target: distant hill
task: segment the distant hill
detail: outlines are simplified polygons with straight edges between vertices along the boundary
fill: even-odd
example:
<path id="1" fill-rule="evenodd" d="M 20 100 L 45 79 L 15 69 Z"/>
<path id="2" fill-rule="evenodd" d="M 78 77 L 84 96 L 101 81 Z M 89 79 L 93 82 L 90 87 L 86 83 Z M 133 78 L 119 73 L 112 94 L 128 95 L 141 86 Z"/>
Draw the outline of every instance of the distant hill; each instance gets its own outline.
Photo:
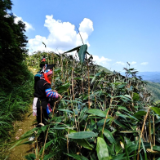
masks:
<path id="1" fill-rule="evenodd" d="M 156 100 L 160 100 L 160 84 L 158 83 L 147 81 L 148 85 L 147 84 L 147 89 L 152 92 L 153 96 L 155 99 Z"/>
<path id="2" fill-rule="evenodd" d="M 148 81 L 158 83 L 160 83 L 160 72 L 139 72 L 137 75 L 142 77 L 142 79 Z"/>
<path id="3" fill-rule="evenodd" d="M 95 65 L 100 69 L 98 70 L 103 70 L 108 73 L 111 73 L 111 71 L 104 67 L 100 65 Z"/>
<path id="4" fill-rule="evenodd" d="M 146 80 L 148 84 L 147 86 L 148 90 L 152 92 L 153 96 L 157 102 L 157 100 L 160 100 L 160 72 L 138 72 L 138 73 L 137 75 L 142 77 L 142 78 L 145 82 Z M 112 72 L 110 71 L 104 67 L 103 67 L 99 65 L 99 69 L 103 70 L 102 69 L 107 72 Z M 125 76 L 125 73 L 124 72 L 120 73 Z"/>

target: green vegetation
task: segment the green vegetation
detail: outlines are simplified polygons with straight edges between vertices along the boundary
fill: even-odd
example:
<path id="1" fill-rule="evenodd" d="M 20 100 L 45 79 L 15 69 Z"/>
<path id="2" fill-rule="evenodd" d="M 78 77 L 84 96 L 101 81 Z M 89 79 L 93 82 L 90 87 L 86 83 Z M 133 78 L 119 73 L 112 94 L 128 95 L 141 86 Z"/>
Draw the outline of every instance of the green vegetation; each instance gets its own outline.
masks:
<path id="1" fill-rule="evenodd" d="M 158 83 L 151 82 L 147 81 L 147 88 L 151 93 L 152 91 L 153 97 L 156 101 L 160 100 L 160 84 Z"/>
<path id="2" fill-rule="evenodd" d="M 35 153 L 26 156 L 26 159 L 55 159 L 59 160 L 64 159 L 90 160 L 116 159 L 120 160 L 141 159 L 151 159 L 158 158 L 159 150 L 160 143 L 159 138 L 159 123 L 160 117 L 159 104 L 153 104 L 151 94 L 147 89 L 146 82 L 142 81 L 137 77 L 133 68 L 126 69 L 126 75 L 125 77 L 116 72 L 107 73 L 98 69 L 100 68 L 93 64 L 93 60 L 91 55 L 84 59 L 84 63 L 80 63 L 75 57 L 66 54 L 44 53 L 39 52 L 32 56 L 28 57 L 28 65 L 39 64 L 37 63 L 42 56 L 44 54 L 48 55 L 48 62 L 50 63 L 54 62 L 56 65 L 54 72 L 53 89 L 56 89 L 59 93 L 63 95 L 63 99 L 58 104 L 54 103 L 54 115 L 49 121 L 48 125 L 40 128 L 35 128 L 22 136 L 18 143 L 32 135 L 34 135 L 38 141 L 26 142 L 27 143 L 34 143 L 35 147 Z M 37 143 L 41 139 L 42 143 Z"/>
<path id="3" fill-rule="evenodd" d="M 19 21 L 17 25 L 14 22 L 15 17 L 11 12 L 10 14 L 12 4 L 10 0 L 6 0 L 4 1 L 0 0 L 0 39 L 0 74 L 1 72 L 0 81 L 0 159 L 4 159 L 4 155 L 8 148 L 8 143 L 10 139 L 14 134 L 13 126 L 15 120 L 22 120 L 24 115 L 28 110 L 28 108 L 31 102 L 31 98 L 33 94 L 33 74 L 29 71 L 25 62 L 25 59 L 27 55 L 26 44 L 27 42 L 26 37 L 24 34 L 25 30 L 25 26 L 23 22 Z"/>
<path id="4" fill-rule="evenodd" d="M 160 113 L 160 104 L 152 102 L 151 90 L 151 86 L 158 87 L 158 85 L 149 83 L 147 91 L 147 84 L 136 76 L 136 71 L 132 68 L 125 68 L 127 76 L 123 76 L 116 72 L 111 72 L 101 69 L 104 67 L 94 65 L 92 56 L 87 51 L 87 45 L 82 45 L 62 54 L 57 54 L 53 52 L 48 53 L 38 52 L 31 56 L 26 56 L 26 45 L 27 41 L 24 33 L 25 29 L 22 21 L 15 25 L 13 15 L 6 12 L 11 10 L 11 0 L 0 1 L 0 27 L 1 36 L 0 34 L 0 71 L 2 75 L 0 78 L 1 91 L 0 92 L 0 148 L 0 158 L 4 159 L 4 153 L 8 148 L 6 143 L 11 137 L 14 120 L 21 120 L 30 103 L 33 92 L 33 75 L 28 71 L 27 66 L 35 68 L 39 68 L 39 63 L 42 55 L 46 55 L 48 64 L 54 63 L 57 66 L 53 69 L 54 77 L 52 84 L 53 89 L 57 90 L 63 97 L 60 101 L 54 102 L 53 115 L 48 121 L 48 125 L 38 128 L 34 128 L 23 135 L 11 149 L 27 138 L 26 144 L 33 143 L 35 147 L 34 152 L 26 156 L 26 159 L 31 160 L 37 159 L 46 160 L 50 159 L 59 160 L 65 159 L 88 160 L 136 160 L 147 160 L 159 159 L 160 149 L 159 131 Z M 67 54 L 71 51 L 77 51 L 75 57 Z M 35 141 L 28 141 L 28 137 L 35 135 Z"/>

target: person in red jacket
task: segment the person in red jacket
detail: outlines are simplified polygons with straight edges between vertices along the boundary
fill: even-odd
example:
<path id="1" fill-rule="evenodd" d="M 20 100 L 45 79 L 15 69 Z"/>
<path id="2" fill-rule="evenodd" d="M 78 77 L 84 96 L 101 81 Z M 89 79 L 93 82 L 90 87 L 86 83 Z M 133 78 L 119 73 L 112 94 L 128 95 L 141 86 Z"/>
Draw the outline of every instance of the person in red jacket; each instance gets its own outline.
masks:
<path id="1" fill-rule="evenodd" d="M 37 109 L 37 120 L 38 124 L 41 123 L 43 123 L 45 125 L 49 117 L 49 113 L 52 112 L 53 102 L 53 100 L 57 99 L 61 97 L 61 95 L 57 93 L 57 91 L 51 89 L 51 83 L 53 75 L 53 73 L 51 69 L 47 69 L 43 74 L 43 75 L 37 83 L 35 87 L 35 90 L 34 97 L 38 97 L 37 100 L 37 105 L 36 103 Z"/>

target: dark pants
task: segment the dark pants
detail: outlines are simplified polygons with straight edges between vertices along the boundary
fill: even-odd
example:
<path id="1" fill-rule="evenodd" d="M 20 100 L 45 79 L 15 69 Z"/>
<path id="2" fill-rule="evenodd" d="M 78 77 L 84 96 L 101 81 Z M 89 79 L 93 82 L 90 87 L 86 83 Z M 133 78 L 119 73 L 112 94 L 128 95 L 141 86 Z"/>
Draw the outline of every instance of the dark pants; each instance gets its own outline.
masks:
<path id="1" fill-rule="evenodd" d="M 46 125 L 48 118 L 49 118 L 47 112 L 46 113 L 46 108 L 41 107 L 37 107 L 37 120 L 38 124 L 41 123 L 45 124 Z"/>

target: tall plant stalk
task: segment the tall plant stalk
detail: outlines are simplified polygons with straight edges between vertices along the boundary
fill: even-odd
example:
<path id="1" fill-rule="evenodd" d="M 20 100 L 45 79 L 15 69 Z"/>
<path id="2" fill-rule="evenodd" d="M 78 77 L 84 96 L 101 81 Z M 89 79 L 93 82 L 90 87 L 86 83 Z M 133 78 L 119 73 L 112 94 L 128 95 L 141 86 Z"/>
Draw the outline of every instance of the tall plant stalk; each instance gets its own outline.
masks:
<path id="1" fill-rule="evenodd" d="M 90 80 L 89 67 L 88 61 L 87 60 L 87 64 L 88 76 L 88 107 L 90 110 Z"/>
<path id="2" fill-rule="evenodd" d="M 72 93 L 73 101 L 75 99 L 74 94 L 74 63 L 73 61 L 72 74 Z"/>
<path id="3" fill-rule="evenodd" d="M 55 84 L 54 71 L 54 66 L 53 69 L 53 77 L 52 81 L 54 85 L 55 88 Z M 53 53 L 52 59 L 53 65 L 54 63 L 54 55 Z"/>
<path id="4" fill-rule="evenodd" d="M 149 108 L 146 115 L 144 119 L 142 128 L 139 140 L 139 146 L 137 156 L 137 160 L 139 160 L 139 155 L 141 143 L 141 139 L 143 134 L 144 129 L 147 118 L 150 112 L 150 108 Z"/>
<path id="5" fill-rule="evenodd" d="M 45 141 L 42 154 L 42 160 L 44 156 L 45 147 L 48 135 L 49 127 L 48 127 L 45 139 Z"/>
<path id="6" fill-rule="evenodd" d="M 103 135 L 105 126 L 106 120 L 107 120 L 110 109 L 110 105 L 111 107 L 113 100 L 111 96 L 109 108 L 106 115 L 104 122 L 102 131 L 102 135 Z"/>
<path id="7" fill-rule="evenodd" d="M 155 146 L 155 125 L 154 112 L 153 115 L 153 146 Z M 155 154 L 153 157 L 153 160 L 155 160 Z"/>

